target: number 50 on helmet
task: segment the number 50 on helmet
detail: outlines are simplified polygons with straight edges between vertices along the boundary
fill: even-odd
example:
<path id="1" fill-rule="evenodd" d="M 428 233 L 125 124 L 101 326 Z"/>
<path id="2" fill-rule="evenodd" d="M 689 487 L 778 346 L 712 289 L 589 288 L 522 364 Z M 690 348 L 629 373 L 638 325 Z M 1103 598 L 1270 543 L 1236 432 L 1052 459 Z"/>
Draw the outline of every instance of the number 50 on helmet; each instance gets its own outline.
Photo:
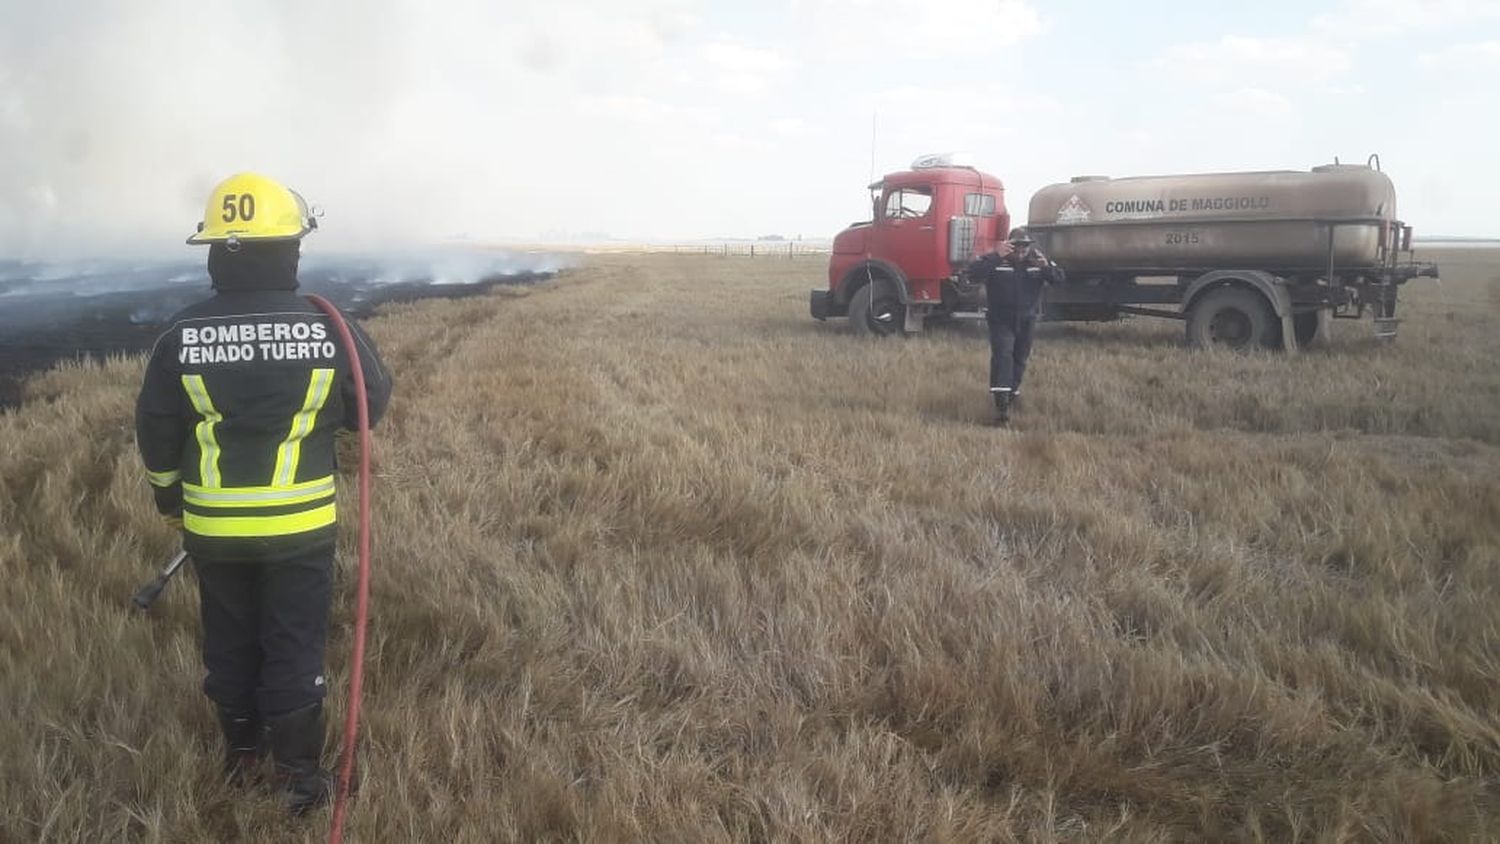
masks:
<path id="1" fill-rule="evenodd" d="M 210 195 L 197 231 L 186 240 L 188 244 L 226 243 L 232 247 L 241 242 L 299 240 L 318 226 L 304 199 L 298 194 L 273 179 L 253 173 L 239 173 L 217 184 Z"/>

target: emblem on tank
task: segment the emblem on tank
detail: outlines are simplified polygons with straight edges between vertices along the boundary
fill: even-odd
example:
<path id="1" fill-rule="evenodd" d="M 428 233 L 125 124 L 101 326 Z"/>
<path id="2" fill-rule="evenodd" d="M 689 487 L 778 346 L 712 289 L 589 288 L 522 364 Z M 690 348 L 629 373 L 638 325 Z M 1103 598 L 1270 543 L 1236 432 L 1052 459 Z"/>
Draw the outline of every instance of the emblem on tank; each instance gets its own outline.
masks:
<path id="1" fill-rule="evenodd" d="M 1092 210 L 1082 201 L 1078 195 L 1074 194 L 1062 205 L 1057 214 L 1056 220 L 1057 224 L 1069 224 L 1089 222 Z"/>

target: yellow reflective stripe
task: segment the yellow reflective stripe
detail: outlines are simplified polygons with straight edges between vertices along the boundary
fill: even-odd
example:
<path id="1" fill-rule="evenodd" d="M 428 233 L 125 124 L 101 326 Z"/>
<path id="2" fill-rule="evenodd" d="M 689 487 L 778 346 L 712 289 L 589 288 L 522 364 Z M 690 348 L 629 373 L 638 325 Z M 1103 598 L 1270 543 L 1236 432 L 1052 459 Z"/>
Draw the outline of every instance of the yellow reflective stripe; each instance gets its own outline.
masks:
<path id="1" fill-rule="evenodd" d="M 206 487 L 195 484 L 183 484 L 184 501 L 194 504 L 229 504 L 252 505 L 294 504 L 333 494 L 333 474 L 328 476 L 285 486 L 243 487 Z"/>
<path id="2" fill-rule="evenodd" d="M 154 472 L 147 469 L 148 481 L 153 485 L 159 487 L 167 487 L 179 482 L 181 477 L 179 470 L 173 470 L 162 472 Z"/>
<path id="3" fill-rule="evenodd" d="M 247 492 L 256 493 L 265 492 L 306 491 L 325 486 L 334 483 L 334 475 L 329 475 L 324 477 L 282 486 L 275 485 L 259 486 L 227 487 L 218 487 L 212 488 L 188 482 L 183 484 L 185 492 L 195 492 L 221 491 L 228 492 Z"/>
<path id="4" fill-rule="evenodd" d="M 332 368 L 317 368 L 312 370 L 302 409 L 293 417 L 288 436 L 278 448 L 276 465 L 272 477 L 273 485 L 286 486 L 294 481 L 300 457 L 300 446 L 302 441 L 312 430 L 318 413 L 326 402 L 334 372 Z"/>
<path id="5" fill-rule="evenodd" d="M 270 516 L 203 516 L 190 511 L 183 513 L 184 528 L 189 532 L 199 536 L 226 538 L 280 536 L 305 532 L 336 524 L 336 504 L 331 503 L 299 513 Z"/>
<path id="6" fill-rule="evenodd" d="M 312 501 L 335 493 L 335 481 L 331 475 L 322 479 L 284 487 L 225 487 L 209 490 L 193 485 L 184 485 L 184 499 L 185 503 L 211 507 L 260 506 L 274 506 L 287 505 Z"/>
<path id="7" fill-rule="evenodd" d="M 214 408 L 201 375 L 183 374 L 182 379 L 183 385 L 194 407 L 203 418 L 197 425 L 195 430 L 200 452 L 200 479 L 204 487 L 217 487 L 221 485 L 218 461 L 220 449 L 215 436 L 215 425 L 222 420 L 222 415 Z"/>

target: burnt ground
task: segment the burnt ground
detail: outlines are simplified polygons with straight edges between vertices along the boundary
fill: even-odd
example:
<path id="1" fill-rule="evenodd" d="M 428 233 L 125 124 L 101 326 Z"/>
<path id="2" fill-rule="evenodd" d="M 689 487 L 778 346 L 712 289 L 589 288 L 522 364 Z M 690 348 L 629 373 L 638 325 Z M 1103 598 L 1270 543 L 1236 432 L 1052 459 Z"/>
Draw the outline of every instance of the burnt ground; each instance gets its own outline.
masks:
<path id="1" fill-rule="evenodd" d="M 123 268 L 118 277 L 96 271 L 85 277 L 50 279 L 12 275 L 0 279 L 0 410 L 22 402 L 26 377 L 64 360 L 148 351 L 172 313 L 211 294 L 206 274 L 199 279 L 175 265 L 159 268 L 160 285 L 140 282 L 141 268 Z M 328 265 L 301 273 L 302 292 L 323 295 L 356 319 L 367 317 L 384 304 L 434 298 L 461 298 L 481 295 L 497 286 L 523 285 L 551 278 L 551 269 L 477 273 L 473 279 L 459 282 L 416 274 L 399 281 L 388 280 L 371 264 Z M 115 279 L 135 277 L 120 284 Z"/>

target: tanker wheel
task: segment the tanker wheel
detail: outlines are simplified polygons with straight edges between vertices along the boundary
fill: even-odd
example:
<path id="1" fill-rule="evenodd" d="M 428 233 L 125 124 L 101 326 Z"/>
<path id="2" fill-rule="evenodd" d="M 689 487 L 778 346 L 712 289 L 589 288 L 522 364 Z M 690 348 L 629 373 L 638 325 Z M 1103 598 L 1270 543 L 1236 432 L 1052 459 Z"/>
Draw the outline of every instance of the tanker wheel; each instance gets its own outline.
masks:
<path id="1" fill-rule="evenodd" d="M 1295 314 L 1293 318 L 1296 338 L 1299 348 L 1305 348 L 1314 341 L 1319 325 L 1319 315 L 1317 311 L 1311 311 Z"/>
<path id="2" fill-rule="evenodd" d="M 1261 294 L 1247 288 L 1231 286 L 1210 290 L 1195 302 L 1188 317 L 1187 330 L 1189 344 L 1197 348 L 1215 347 L 1242 350 L 1265 347 L 1270 349 L 1280 345 L 1279 322 L 1269 304 Z"/>
<path id="3" fill-rule="evenodd" d="M 877 281 L 869 283 L 859 289 L 852 298 L 848 312 L 850 322 L 856 333 L 864 335 L 887 336 L 902 332 L 905 324 L 905 310 L 898 297 L 884 284 Z"/>

